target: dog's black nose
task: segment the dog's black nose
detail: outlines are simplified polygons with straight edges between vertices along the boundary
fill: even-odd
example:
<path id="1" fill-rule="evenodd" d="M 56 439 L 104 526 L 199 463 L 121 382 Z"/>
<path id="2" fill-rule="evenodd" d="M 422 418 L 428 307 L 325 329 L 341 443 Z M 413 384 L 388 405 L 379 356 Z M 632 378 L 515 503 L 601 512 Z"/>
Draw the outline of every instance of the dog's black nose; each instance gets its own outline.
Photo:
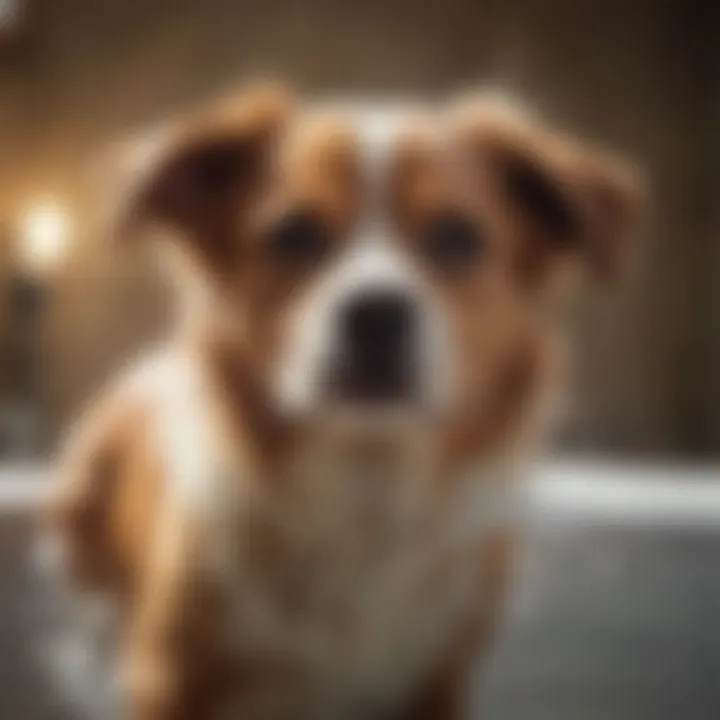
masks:
<path id="1" fill-rule="evenodd" d="M 390 289 L 378 289 L 360 294 L 348 302 L 341 315 L 341 340 L 342 352 L 339 382 L 339 389 L 343 395 L 360 400 L 389 400 L 406 398 L 411 392 L 413 381 L 413 351 L 416 338 L 416 306 L 412 297 L 399 291 Z"/>
<path id="2" fill-rule="evenodd" d="M 362 351 L 371 352 L 373 348 L 393 349 L 406 340 L 412 324 L 414 309 L 414 305 L 411 298 L 397 291 L 383 290 L 365 294 L 349 303 L 345 311 L 344 325 L 347 338 L 352 344 Z"/>

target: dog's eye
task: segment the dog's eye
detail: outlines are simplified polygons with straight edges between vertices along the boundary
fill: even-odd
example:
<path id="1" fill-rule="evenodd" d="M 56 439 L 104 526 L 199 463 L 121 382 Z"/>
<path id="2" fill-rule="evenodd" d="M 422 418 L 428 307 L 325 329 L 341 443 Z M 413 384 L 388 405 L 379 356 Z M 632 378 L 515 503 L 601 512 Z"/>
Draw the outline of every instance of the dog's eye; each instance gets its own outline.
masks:
<path id="1" fill-rule="evenodd" d="M 447 212 L 436 216 L 426 227 L 422 241 L 423 251 L 427 258 L 435 264 L 446 269 L 459 270 L 477 261 L 480 257 L 484 248 L 483 239 L 479 231 L 470 220 L 459 214 Z"/>
<path id="2" fill-rule="evenodd" d="M 267 238 L 266 246 L 268 254 L 273 258 L 284 263 L 301 266 L 310 264 L 321 260 L 325 255 L 329 247 L 328 229 L 322 219 L 308 212 L 298 212 L 284 216 L 271 230 Z"/>

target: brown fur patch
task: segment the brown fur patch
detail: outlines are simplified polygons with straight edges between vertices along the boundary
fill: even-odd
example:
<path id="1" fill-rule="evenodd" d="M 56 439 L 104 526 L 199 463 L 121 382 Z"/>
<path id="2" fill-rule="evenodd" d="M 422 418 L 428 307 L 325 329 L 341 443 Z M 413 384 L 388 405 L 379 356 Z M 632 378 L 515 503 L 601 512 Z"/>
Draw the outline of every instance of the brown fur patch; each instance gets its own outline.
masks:
<path id="1" fill-rule="evenodd" d="M 553 280 L 553 270 L 573 256 L 583 259 L 597 277 L 613 278 L 628 251 L 627 244 L 636 230 L 643 191 L 638 172 L 628 163 L 555 131 L 536 118 L 502 104 L 494 104 L 478 100 L 465 100 L 455 111 L 455 122 L 463 145 L 475 155 L 485 186 L 494 196 L 496 204 L 513 236 L 516 268 L 529 287 L 544 289 Z"/>
<path id="2" fill-rule="evenodd" d="M 156 507 L 161 475 L 152 441 L 147 434 L 153 410 L 147 399 L 124 389 L 104 397 L 85 417 L 69 438 L 51 495 L 46 504 L 44 516 L 51 530 L 60 534 L 65 544 L 71 573 L 86 588 L 103 590 L 109 588 L 124 595 L 130 591 L 141 569 Z"/>

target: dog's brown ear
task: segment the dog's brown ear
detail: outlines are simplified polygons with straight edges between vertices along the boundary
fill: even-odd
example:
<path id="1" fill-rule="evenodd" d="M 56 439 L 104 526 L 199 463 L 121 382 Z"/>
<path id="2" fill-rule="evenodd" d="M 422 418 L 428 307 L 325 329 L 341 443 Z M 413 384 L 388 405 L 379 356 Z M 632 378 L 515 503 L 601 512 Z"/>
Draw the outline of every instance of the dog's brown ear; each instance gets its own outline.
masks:
<path id="1" fill-rule="evenodd" d="M 269 151 L 288 114 L 289 102 L 287 92 L 275 86 L 264 86 L 247 90 L 237 98 L 222 101 L 199 115 L 161 132 L 135 148 L 134 168 L 128 174 L 125 192 L 114 212 L 115 233 L 119 238 L 135 234 L 148 226 L 161 226 L 196 245 L 209 256 L 226 253 L 237 227 L 243 205 L 248 203 L 267 170 Z"/>
<path id="2" fill-rule="evenodd" d="M 601 280 L 615 279 L 628 251 L 631 236 L 636 232 L 642 204 L 642 184 L 634 167 L 624 161 L 569 138 L 559 135 L 536 120 L 509 106 L 476 101 L 475 105 L 466 103 L 458 115 L 463 137 L 479 161 L 486 180 L 498 194 L 517 241 L 514 253 L 518 274 L 528 285 L 541 286 L 558 261 L 574 258 L 582 259 L 594 277 Z"/>

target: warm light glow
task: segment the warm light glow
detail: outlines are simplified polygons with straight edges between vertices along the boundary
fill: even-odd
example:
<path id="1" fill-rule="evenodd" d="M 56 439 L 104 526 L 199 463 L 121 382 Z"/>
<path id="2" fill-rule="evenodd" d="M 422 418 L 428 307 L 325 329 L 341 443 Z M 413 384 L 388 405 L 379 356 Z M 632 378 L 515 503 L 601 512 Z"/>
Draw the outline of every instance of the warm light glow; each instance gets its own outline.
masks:
<path id="1" fill-rule="evenodd" d="M 56 203 L 48 201 L 43 201 L 29 208 L 20 219 L 18 252 L 23 267 L 31 273 L 41 273 L 49 271 L 60 262 L 66 251 L 69 242 L 70 228 L 70 219 L 66 211 Z"/>
<path id="2" fill-rule="evenodd" d="M 20 0 L 0 0 L 0 29 L 7 29 L 12 27 L 18 19 L 20 11 Z"/>

